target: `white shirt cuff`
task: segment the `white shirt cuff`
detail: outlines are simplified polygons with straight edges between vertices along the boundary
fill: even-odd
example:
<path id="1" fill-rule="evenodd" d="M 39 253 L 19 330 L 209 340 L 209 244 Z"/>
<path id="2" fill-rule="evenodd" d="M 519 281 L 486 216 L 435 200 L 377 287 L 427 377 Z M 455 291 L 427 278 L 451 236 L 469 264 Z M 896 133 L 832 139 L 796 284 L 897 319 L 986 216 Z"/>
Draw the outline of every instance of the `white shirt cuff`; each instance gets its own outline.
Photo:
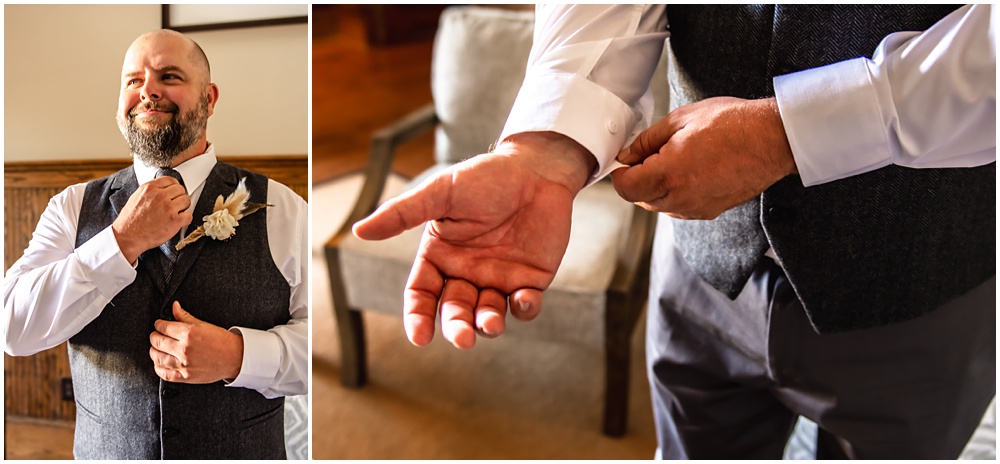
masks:
<path id="1" fill-rule="evenodd" d="M 641 116 L 615 95 L 602 87 L 578 75 L 557 73 L 526 76 L 499 140 L 503 141 L 507 137 L 516 133 L 550 131 L 565 135 L 579 143 L 594 155 L 599 166 L 588 185 L 621 165 L 614 161 L 622 147 L 637 134 L 632 133 Z"/>
<path id="2" fill-rule="evenodd" d="M 777 77 L 773 80 L 776 99 L 784 126 L 799 173 L 805 186 L 820 184 L 866 172 L 891 164 L 888 139 L 874 85 L 868 70 L 866 58 L 858 58 Z"/>
<path id="3" fill-rule="evenodd" d="M 121 252 L 113 231 L 109 226 L 76 249 L 75 252 L 85 274 L 93 283 L 103 296 L 110 300 L 122 290 L 133 282 L 137 274 L 135 269 L 125 258 Z"/>
<path id="4" fill-rule="evenodd" d="M 234 327 L 229 330 L 242 336 L 244 349 L 240 373 L 231 383 L 226 384 L 230 387 L 241 387 L 253 389 L 261 389 L 270 386 L 276 377 L 281 364 L 282 347 L 277 335 L 270 332 L 240 327 Z"/>

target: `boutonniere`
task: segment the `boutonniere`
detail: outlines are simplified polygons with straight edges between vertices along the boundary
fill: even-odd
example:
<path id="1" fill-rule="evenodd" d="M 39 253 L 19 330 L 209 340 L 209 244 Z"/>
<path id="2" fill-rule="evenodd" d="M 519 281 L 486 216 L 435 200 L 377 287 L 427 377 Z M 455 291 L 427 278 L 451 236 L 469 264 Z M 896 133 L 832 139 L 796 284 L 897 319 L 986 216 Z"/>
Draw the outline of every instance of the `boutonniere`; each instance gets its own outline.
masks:
<path id="1" fill-rule="evenodd" d="M 239 220 L 259 210 L 273 205 L 262 203 L 255 203 L 249 202 L 250 193 L 245 186 L 245 177 L 239 183 L 235 191 L 224 200 L 222 195 L 219 195 L 215 203 L 212 214 L 203 217 L 203 224 L 189 234 L 175 246 L 178 251 L 206 235 L 216 240 L 228 240 L 236 234 L 235 228 L 239 225 Z"/>

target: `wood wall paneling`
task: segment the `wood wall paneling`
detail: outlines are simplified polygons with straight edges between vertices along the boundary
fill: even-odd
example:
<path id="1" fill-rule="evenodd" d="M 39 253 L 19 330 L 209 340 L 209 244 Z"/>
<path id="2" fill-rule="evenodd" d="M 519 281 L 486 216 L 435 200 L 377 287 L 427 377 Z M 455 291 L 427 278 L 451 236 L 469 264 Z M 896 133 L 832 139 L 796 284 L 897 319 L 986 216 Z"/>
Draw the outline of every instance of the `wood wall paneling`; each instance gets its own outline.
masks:
<path id="1" fill-rule="evenodd" d="M 4 272 L 23 254 L 40 217 L 51 198 L 70 185 L 106 176 L 127 166 L 131 160 L 109 160 L 5 163 L 4 180 Z M 70 376 L 66 343 L 28 357 L 12 357 L 4 354 L 5 402 L 5 415 L 60 420 L 75 420 L 75 403 L 62 400 L 61 379 Z M 220 157 L 221 161 L 264 174 L 284 184 L 308 201 L 309 178 L 307 157 L 303 155 L 279 156 Z"/>

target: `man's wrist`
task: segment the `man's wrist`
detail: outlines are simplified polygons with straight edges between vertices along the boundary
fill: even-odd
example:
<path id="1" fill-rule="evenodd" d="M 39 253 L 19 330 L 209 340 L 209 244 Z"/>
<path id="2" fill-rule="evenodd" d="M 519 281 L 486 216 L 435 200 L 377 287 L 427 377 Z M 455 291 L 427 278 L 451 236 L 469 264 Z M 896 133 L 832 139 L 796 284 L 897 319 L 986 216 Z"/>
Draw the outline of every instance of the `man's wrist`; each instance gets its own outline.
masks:
<path id="1" fill-rule="evenodd" d="M 586 148 L 566 135 L 550 132 L 527 132 L 510 135 L 497 145 L 492 153 L 516 156 L 532 156 L 539 167 L 538 173 L 544 177 L 562 185 L 575 194 L 584 187 L 598 165 L 597 160 Z"/>
<path id="2" fill-rule="evenodd" d="M 766 149 L 768 153 L 772 153 L 775 172 L 779 175 L 778 180 L 788 175 L 798 174 L 798 170 L 783 123 L 776 98 L 770 98 L 752 101 L 765 124 L 758 133 L 759 141 Z"/>
<path id="3" fill-rule="evenodd" d="M 232 335 L 233 344 L 232 345 L 232 358 L 234 361 L 229 370 L 224 377 L 227 382 L 231 382 L 238 378 L 241 372 L 245 353 L 244 340 L 241 332 L 231 329 L 227 331 Z"/>
<path id="4" fill-rule="evenodd" d="M 129 263 L 131 265 L 135 266 L 139 255 L 146 250 L 137 251 L 134 245 L 127 237 L 127 236 L 119 231 L 115 224 L 112 224 L 111 228 L 115 239 L 122 254 Z"/>

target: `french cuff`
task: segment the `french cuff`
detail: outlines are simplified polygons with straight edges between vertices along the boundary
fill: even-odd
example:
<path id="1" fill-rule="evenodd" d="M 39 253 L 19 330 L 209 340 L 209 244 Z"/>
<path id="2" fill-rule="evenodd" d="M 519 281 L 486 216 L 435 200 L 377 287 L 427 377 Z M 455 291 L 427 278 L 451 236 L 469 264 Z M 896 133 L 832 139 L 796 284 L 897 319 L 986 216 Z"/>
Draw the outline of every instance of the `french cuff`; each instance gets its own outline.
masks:
<path id="1" fill-rule="evenodd" d="M 111 227 L 109 226 L 76 249 L 75 253 L 86 275 L 103 296 L 110 300 L 122 290 L 133 282 L 137 274 L 135 268 L 125 258 L 120 249 Z"/>
<path id="2" fill-rule="evenodd" d="M 622 164 L 614 161 L 627 140 L 633 137 L 633 129 L 641 118 L 640 114 L 611 92 L 579 75 L 556 73 L 545 73 L 526 76 L 499 140 L 503 141 L 509 136 L 517 133 L 551 131 L 570 137 L 592 153 L 598 164 L 597 169 L 592 173 L 587 185 L 594 183 Z"/>
<path id="3" fill-rule="evenodd" d="M 243 343 L 244 349 L 240 372 L 236 379 L 226 379 L 226 385 L 232 387 L 243 387 L 257 390 L 270 387 L 274 382 L 280 367 L 282 350 L 278 336 L 270 332 L 240 327 L 232 327 L 229 331 L 239 334 L 243 337 Z"/>
<path id="4" fill-rule="evenodd" d="M 873 81 L 869 72 L 866 58 L 857 58 L 821 67 L 775 77 L 773 81 L 776 99 L 797 168 L 805 186 L 820 184 L 866 172 L 891 164 L 891 157 L 887 132 Z"/>

